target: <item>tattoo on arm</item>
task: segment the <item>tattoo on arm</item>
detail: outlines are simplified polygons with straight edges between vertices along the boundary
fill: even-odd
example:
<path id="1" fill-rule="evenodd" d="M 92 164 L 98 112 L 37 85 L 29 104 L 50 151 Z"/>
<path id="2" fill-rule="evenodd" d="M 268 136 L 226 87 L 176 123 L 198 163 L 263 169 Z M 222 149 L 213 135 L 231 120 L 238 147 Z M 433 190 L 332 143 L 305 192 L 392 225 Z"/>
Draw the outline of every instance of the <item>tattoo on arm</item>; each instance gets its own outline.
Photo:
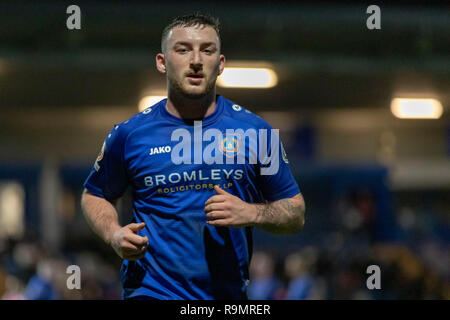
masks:
<path id="1" fill-rule="evenodd" d="M 259 226 L 267 231 L 274 233 L 290 233 L 298 231 L 303 225 L 303 217 L 304 211 L 301 206 L 293 204 L 291 199 L 282 199 L 269 204 L 257 205 L 257 214 L 256 221 Z"/>

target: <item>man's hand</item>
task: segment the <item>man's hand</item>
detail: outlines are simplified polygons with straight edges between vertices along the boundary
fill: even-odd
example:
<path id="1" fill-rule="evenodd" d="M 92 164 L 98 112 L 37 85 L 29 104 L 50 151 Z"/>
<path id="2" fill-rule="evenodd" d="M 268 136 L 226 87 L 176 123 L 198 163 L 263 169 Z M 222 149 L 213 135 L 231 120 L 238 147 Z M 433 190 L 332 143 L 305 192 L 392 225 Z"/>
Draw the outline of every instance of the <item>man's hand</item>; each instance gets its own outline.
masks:
<path id="1" fill-rule="evenodd" d="M 216 185 L 214 187 L 216 194 L 207 200 L 205 204 L 205 211 L 208 224 L 216 226 L 230 226 L 237 227 L 250 226 L 254 224 L 257 215 L 257 211 L 255 206 L 243 201 L 239 198 L 227 192 Z"/>
<path id="2" fill-rule="evenodd" d="M 216 194 L 207 200 L 205 204 L 205 211 L 208 225 L 221 226 L 241 227 L 248 226 L 256 226 L 272 233 L 281 234 L 291 234 L 299 232 L 303 228 L 305 221 L 305 203 L 303 197 L 300 193 L 290 198 L 286 198 L 264 204 L 252 204 L 244 202 L 239 198 L 230 194 L 216 185 L 214 187 Z"/>
<path id="3" fill-rule="evenodd" d="M 144 256 L 148 245 L 148 238 L 137 235 L 137 232 L 142 229 L 145 225 L 145 223 L 131 223 L 114 231 L 110 240 L 110 244 L 119 256 L 123 259 L 132 261 L 140 259 Z"/>

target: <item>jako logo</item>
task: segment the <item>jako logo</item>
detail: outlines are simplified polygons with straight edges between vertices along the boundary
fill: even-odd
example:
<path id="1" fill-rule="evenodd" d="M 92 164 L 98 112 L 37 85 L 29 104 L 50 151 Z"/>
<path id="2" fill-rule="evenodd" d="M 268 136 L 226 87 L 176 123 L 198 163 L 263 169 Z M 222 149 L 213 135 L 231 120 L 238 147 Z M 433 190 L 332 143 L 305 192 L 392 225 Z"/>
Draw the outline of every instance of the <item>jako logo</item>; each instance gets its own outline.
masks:
<path id="1" fill-rule="evenodd" d="M 155 147 L 150 149 L 150 151 L 149 155 L 161 154 L 162 153 L 167 153 L 171 152 L 171 147 L 169 146 L 162 146 L 160 147 Z"/>

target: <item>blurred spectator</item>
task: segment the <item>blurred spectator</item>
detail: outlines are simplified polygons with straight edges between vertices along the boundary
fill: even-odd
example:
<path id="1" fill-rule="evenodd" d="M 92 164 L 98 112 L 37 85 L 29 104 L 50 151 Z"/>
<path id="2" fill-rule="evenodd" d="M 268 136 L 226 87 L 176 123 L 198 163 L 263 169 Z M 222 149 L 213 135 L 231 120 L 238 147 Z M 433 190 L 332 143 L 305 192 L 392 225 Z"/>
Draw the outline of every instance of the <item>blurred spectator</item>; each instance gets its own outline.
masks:
<path id="1" fill-rule="evenodd" d="M 121 299 L 121 285 L 119 281 L 118 267 L 104 262 L 95 252 L 66 253 L 71 259 L 60 253 L 50 255 L 38 242 L 32 243 L 29 239 L 17 242 L 10 242 L 1 248 L 0 255 L 0 299 L 11 300 L 25 300 L 84 299 Z M 67 285 L 67 280 L 70 275 L 66 273 L 67 267 L 73 264 L 79 265 L 81 272 L 81 289 L 68 290 Z"/>
<path id="2" fill-rule="evenodd" d="M 6 275 L 5 280 L 5 290 L 3 296 L 0 298 L 3 300 L 23 300 L 25 299 L 23 293 L 24 289 L 24 285 L 21 280 L 11 275 Z"/>
<path id="3" fill-rule="evenodd" d="M 314 278 L 312 269 L 317 260 L 317 250 L 311 247 L 307 247 L 300 252 L 289 255 L 285 260 L 285 273 L 290 280 L 288 286 L 285 299 L 292 300 L 318 299 L 323 298 L 323 293 L 319 288 L 319 282 Z"/>
<path id="4" fill-rule="evenodd" d="M 49 259 L 42 259 L 37 265 L 37 271 L 35 275 L 30 279 L 27 285 L 24 296 L 28 300 L 52 300 L 59 299 L 59 296 L 54 287 L 52 281 L 52 276 L 53 270 L 52 261 Z"/>
<path id="5" fill-rule="evenodd" d="M 255 252 L 252 258 L 250 269 L 251 280 L 248 289 L 248 298 L 254 300 L 274 300 L 280 298 L 282 287 L 282 283 L 276 276 L 274 273 L 275 266 L 273 258 L 268 253 L 262 252 Z"/>

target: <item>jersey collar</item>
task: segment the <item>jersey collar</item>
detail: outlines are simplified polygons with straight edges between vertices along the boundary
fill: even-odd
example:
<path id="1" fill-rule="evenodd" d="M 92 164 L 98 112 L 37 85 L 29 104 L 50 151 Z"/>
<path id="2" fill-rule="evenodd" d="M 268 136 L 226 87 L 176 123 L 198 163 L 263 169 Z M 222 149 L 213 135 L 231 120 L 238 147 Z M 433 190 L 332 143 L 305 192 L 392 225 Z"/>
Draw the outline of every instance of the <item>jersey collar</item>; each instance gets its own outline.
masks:
<path id="1" fill-rule="evenodd" d="M 201 118 L 202 124 L 202 126 L 204 126 L 212 123 L 216 121 L 220 114 L 222 114 L 223 108 L 224 98 L 220 95 L 216 95 L 216 107 L 213 113 L 202 119 Z M 166 108 L 167 98 L 161 101 L 161 106 L 159 109 L 161 110 L 161 114 L 164 118 L 173 122 L 187 126 L 189 126 L 189 123 L 185 122 L 182 118 L 177 117 L 169 113 Z"/>

